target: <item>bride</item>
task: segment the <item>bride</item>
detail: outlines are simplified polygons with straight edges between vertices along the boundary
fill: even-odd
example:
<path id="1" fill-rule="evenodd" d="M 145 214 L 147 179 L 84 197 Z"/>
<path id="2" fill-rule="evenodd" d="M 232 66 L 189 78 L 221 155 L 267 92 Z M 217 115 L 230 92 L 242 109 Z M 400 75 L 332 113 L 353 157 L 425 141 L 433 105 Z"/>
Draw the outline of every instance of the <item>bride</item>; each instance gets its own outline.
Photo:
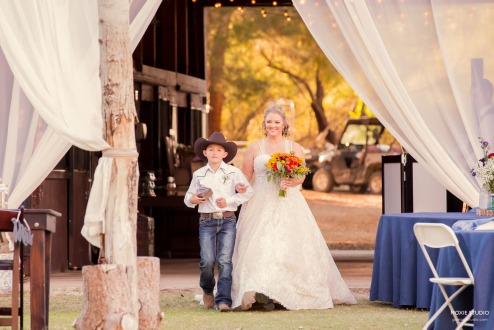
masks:
<path id="1" fill-rule="evenodd" d="M 263 304 L 265 309 L 274 310 L 274 303 L 279 303 L 288 310 L 333 308 L 334 304 L 355 304 L 356 300 L 343 280 L 332 258 L 325 241 L 309 208 L 298 187 L 305 178 L 282 179 L 279 183 L 268 182 L 266 176 L 267 162 L 273 153 L 293 151 L 296 156 L 303 158 L 304 154 L 300 145 L 287 139 L 288 125 L 282 108 L 276 105 L 270 105 L 265 111 L 262 127 L 266 137 L 249 145 L 244 157 L 242 169 L 249 182 L 255 175 L 254 196 L 242 207 L 237 226 L 237 235 L 233 258 L 232 308 L 249 309 L 256 302 Z M 279 188 L 287 190 L 286 197 L 278 197 Z"/>

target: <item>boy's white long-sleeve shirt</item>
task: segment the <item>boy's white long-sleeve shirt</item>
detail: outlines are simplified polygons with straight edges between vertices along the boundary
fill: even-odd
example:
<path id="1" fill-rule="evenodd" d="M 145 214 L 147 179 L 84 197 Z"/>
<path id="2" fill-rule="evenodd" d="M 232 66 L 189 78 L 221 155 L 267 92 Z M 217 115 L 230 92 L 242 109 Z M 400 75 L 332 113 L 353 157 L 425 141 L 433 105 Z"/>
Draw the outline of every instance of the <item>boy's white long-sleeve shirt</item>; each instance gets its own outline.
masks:
<path id="1" fill-rule="evenodd" d="M 209 187 L 213 193 L 206 202 L 199 205 L 198 209 L 199 213 L 207 213 L 231 211 L 236 211 L 238 206 L 248 201 L 253 196 L 253 190 L 241 170 L 234 166 L 222 162 L 216 173 L 211 168 L 208 164 L 195 171 L 192 178 L 189 188 L 184 198 L 184 202 L 188 207 L 193 208 L 197 205 L 190 202 L 190 200 L 195 193 L 206 191 Z M 236 193 L 235 186 L 239 183 L 243 183 L 247 188 L 246 193 Z M 222 197 L 226 199 L 227 205 L 225 208 L 220 208 L 216 205 L 215 200 Z"/>

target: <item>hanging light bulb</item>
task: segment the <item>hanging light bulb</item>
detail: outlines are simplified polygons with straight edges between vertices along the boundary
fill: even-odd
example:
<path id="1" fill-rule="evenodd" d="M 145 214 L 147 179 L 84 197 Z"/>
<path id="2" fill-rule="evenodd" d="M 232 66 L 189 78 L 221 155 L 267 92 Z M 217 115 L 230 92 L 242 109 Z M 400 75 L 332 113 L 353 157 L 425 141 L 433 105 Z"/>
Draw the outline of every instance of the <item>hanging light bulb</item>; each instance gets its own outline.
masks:
<path id="1" fill-rule="evenodd" d="M 263 18 L 267 18 L 265 17 L 267 16 L 264 8 L 261 9 L 261 14 Z"/>
<path id="2" fill-rule="evenodd" d="M 286 16 L 286 19 L 289 23 L 291 21 L 291 17 L 290 16 Z"/>
<path id="3" fill-rule="evenodd" d="M 251 0 L 251 4 L 255 5 L 256 4 L 256 0 Z"/>
<path id="4" fill-rule="evenodd" d="M 198 0 L 192 0 L 193 4 L 194 3 Z"/>
<path id="5" fill-rule="evenodd" d="M 277 1 L 273 1 L 272 5 L 273 3 L 273 6 L 277 6 L 278 2 L 277 4 Z"/>
<path id="6" fill-rule="evenodd" d="M 287 17 L 289 17 L 287 10 L 284 11 L 284 16 Z"/>
<path id="7" fill-rule="evenodd" d="M 215 3 L 214 7 L 215 5 L 215 8 L 220 8 L 222 6 L 220 2 L 216 2 L 218 3 Z"/>
<path id="8" fill-rule="evenodd" d="M 240 7 L 237 7 L 237 10 L 243 13 L 244 10 L 242 6 L 238 6 Z"/>

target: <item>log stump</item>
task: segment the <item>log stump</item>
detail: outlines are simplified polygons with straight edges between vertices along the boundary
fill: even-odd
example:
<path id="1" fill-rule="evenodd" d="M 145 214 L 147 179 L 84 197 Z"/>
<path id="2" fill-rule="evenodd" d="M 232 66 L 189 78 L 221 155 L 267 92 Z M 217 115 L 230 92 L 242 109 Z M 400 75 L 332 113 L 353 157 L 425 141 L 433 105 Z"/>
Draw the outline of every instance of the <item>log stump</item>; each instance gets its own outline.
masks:
<path id="1" fill-rule="evenodd" d="M 160 310 L 160 290 L 159 286 L 160 282 L 160 259 L 155 257 L 137 257 L 137 267 L 138 289 L 138 299 L 140 304 L 139 317 L 139 330 L 154 330 L 159 329 L 164 315 Z"/>
<path id="2" fill-rule="evenodd" d="M 89 330 L 95 329 L 108 330 L 120 329 L 125 330 L 138 330 L 138 323 L 137 319 L 133 313 L 130 295 L 130 281 L 128 272 L 126 267 L 122 265 L 107 264 L 105 265 L 85 266 L 82 268 L 84 299 L 83 309 L 80 317 L 74 321 L 73 325 L 74 329 Z"/>

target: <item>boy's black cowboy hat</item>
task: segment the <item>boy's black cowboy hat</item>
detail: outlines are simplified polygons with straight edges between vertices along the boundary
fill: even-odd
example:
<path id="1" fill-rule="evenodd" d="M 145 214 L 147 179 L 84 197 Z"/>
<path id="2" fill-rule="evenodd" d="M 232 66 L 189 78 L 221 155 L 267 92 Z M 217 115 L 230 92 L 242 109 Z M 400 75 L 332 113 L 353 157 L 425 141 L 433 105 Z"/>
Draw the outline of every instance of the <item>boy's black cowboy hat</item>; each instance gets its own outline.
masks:
<path id="1" fill-rule="evenodd" d="M 223 160 L 226 163 L 230 162 L 235 156 L 237 152 L 237 145 L 233 142 L 227 142 L 225 136 L 220 132 L 215 132 L 207 139 L 201 137 L 197 139 L 194 145 L 194 149 L 197 156 L 202 160 L 207 162 L 207 158 L 204 156 L 203 152 L 207 147 L 208 145 L 213 144 L 221 145 L 225 150 L 228 154 Z"/>

